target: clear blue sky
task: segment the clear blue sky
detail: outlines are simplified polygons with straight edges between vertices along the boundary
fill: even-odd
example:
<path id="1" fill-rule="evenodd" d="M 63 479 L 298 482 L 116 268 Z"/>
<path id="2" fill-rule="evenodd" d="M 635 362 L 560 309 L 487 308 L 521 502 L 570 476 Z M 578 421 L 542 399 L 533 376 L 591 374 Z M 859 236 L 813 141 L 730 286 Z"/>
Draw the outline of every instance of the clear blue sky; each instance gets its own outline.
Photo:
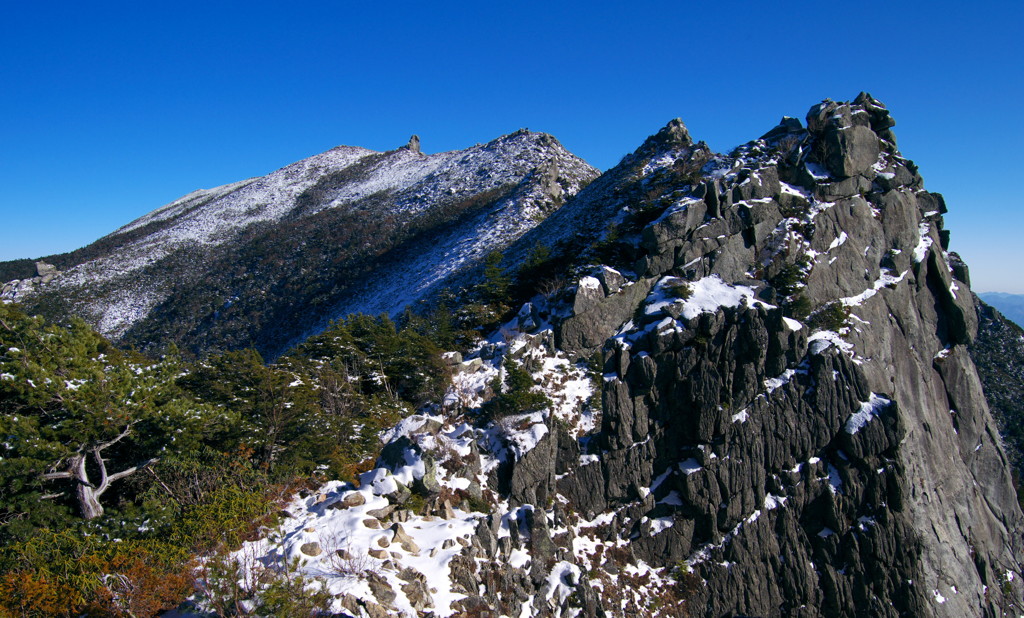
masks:
<path id="1" fill-rule="evenodd" d="M 75 249 L 190 191 L 260 175 L 342 143 L 386 151 L 418 132 L 428 153 L 463 148 L 524 127 L 553 134 L 570 150 L 605 170 L 672 118 L 681 116 L 694 137 L 721 151 L 763 134 L 785 114 L 802 118 L 810 106 L 825 97 L 847 101 L 866 89 L 893 110 L 901 150 L 919 164 L 928 188 L 946 195 L 953 245 L 971 265 L 975 290 L 1024 293 L 1021 180 L 1024 176 L 1024 130 L 1020 110 L 1024 96 L 1024 38 L 1020 34 L 1024 4 L 1018 0 L 998 2 L 714 2 L 571 3 L 547 2 L 396 3 L 136 2 L 6 3 L 0 33 L 0 259 L 34 257 Z"/>

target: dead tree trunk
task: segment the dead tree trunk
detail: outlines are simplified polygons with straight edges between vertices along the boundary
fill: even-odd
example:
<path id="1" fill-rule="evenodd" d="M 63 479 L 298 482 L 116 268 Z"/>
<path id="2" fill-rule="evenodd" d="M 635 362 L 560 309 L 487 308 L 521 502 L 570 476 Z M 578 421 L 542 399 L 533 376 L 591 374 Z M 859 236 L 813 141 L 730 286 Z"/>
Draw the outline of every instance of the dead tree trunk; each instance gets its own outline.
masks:
<path id="1" fill-rule="evenodd" d="M 131 430 L 131 425 L 112 440 L 81 451 L 70 457 L 57 462 L 43 477 L 45 480 L 72 479 L 75 483 L 75 493 L 81 515 L 87 521 L 103 515 L 103 508 L 99 499 L 114 481 L 121 479 L 158 461 L 160 458 L 152 458 L 130 468 L 108 475 L 105 461 L 102 456 L 102 451 L 118 442 L 129 434 Z M 86 465 L 90 454 L 99 471 L 100 478 L 98 484 L 91 483 Z"/>

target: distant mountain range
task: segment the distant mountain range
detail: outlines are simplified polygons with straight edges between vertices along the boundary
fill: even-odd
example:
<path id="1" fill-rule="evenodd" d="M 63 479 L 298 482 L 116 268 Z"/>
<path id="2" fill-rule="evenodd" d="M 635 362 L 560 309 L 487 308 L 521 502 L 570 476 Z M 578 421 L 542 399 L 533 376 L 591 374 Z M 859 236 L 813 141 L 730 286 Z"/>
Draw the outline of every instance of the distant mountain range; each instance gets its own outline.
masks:
<path id="1" fill-rule="evenodd" d="M 1013 321 L 1019 326 L 1024 325 L 1024 295 L 1020 294 L 1013 294 L 998 292 L 984 292 L 977 295 L 988 304 L 996 308 L 1007 318 Z"/>

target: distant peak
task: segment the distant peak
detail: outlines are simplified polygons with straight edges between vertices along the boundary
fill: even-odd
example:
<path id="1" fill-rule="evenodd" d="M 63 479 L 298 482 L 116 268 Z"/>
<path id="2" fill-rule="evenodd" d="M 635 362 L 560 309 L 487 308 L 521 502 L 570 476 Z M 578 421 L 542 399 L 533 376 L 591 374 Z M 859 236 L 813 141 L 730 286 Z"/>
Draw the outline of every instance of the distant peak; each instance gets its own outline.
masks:
<path id="1" fill-rule="evenodd" d="M 421 153 L 420 144 L 420 138 L 415 133 L 410 137 L 408 142 L 403 148 L 415 153 L 419 154 Z"/>
<path id="2" fill-rule="evenodd" d="M 649 157 L 665 151 L 686 149 L 693 146 L 693 141 L 683 121 L 679 118 L 675 118 L 655 134 L 648 137 L 638 149 L 623 161 L 635 161 L 637 157 Z"/>
<path id="3" fill-rule="evenodd" d="M 522 128 L 507 135 L 503 135 L 487 143 L 485 147 L 489 148 L 496 147 L 503 147 L 507 145 L 517 145 L 514 147 L 522 147 L 528 144 L 535 144 L 543 148 L 563 148 L 555 137 L 547 133 L 530 131 L 528 128 Z"/>
<path id="4" fill-rule="evenodd" d="M 673 119 L 652 138 L 659 141 L 658 142 L 667 146 L 675 146 L 684 147 L 692 145 L 692 139 L 683 121 L 679 118 Z"/>

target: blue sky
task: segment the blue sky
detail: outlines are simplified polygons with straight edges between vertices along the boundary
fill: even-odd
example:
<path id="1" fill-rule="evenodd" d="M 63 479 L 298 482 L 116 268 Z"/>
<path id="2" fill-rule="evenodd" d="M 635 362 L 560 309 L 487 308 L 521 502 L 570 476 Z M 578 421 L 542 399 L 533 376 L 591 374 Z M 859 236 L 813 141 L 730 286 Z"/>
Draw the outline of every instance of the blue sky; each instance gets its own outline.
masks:
<path id="1" fill-rule="evenodd" d="M 672 118 L 681 116 L 693 135 L 721 151 L 761 135 L 786 114 L 802 118 L 810 106 L 825 97 L 847 101 L 865 89 L 888 105 L 898 123 L 895 129 L 903 154 L 917 161 L 929 189 L 946 195 L 953 246 L 971 265 L 974 290 L 1024 293 L 1023 208 L 1017 180 L 1024 178 L 1024 129 L 1019 110 L 1024 94 L 1024 45 L 1018 31 L 1024 12 L 1020 1 L 962 3 L 684 2 L 584 3 L 580 2 L 452 3 L 272 3 L 255 0 L 245 3 L 201 2 L 7 3 L 0 29 L 0 259 L 41 256 L 75 249 L 188 192 L 260 175 L 342 143 L 384 151 L 404 144 L 411 133 L 420 134 L 425 152 L 460 149 L 524 127 L 553 134 L 570 150 L 605 170 Z"/>

